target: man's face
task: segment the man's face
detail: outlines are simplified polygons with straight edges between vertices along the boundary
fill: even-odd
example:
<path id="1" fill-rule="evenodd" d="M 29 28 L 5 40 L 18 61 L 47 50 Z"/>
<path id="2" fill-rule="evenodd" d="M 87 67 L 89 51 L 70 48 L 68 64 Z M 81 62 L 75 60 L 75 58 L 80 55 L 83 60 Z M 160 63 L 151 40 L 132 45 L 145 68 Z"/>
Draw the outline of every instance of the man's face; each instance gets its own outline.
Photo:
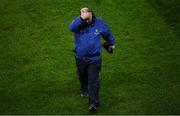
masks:
<path id="1" fill-rule="evenodd" d="M 88 19 L 92 17 L 92 12 L 88 12 L 90 11 L 86 8 L 82 8 L 80 11 L 81 13 L 81 17 L 83 17 L 83 19 Z"/>

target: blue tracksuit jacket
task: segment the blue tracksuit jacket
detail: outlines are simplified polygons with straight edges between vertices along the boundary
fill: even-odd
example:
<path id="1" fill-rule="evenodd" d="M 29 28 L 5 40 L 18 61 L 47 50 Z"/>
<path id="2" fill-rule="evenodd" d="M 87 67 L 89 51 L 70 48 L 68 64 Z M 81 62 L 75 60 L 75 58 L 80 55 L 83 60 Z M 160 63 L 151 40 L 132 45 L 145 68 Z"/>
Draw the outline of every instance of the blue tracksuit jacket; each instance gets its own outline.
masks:
<path id="1" fill-rule="evenodd" d="M 93 15 L 93 20 L 91 24 L 87 24 L 80 16 L 74 19 L 70 25 L 69 26 L 69 30 L 75 33 L 75 55 L 77 59 L 80 59 L 89 62 L 97 61 L 101 60 L 101 47 L 102 49 L 101 41 L 101 37 L 107 41 L 108 43 L 113 45 L 115 44 L 115 40 L 112 33 L 109 28 L 107 24 L 101 19 L 98 18 Z"/>

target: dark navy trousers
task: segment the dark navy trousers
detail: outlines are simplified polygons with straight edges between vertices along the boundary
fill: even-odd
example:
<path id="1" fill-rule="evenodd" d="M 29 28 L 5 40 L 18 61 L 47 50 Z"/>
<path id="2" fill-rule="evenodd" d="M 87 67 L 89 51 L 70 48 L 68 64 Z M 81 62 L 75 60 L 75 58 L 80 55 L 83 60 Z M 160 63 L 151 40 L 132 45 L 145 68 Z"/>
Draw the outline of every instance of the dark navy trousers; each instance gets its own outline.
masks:
<path id="1" fill-rule="evenodd" d="M 89 96 L 89 105 L 92 104 L 96 105 L 98 108 L 99 104 L 99 94 L 100 82 L 99 75 L 101 68 L 101 61 L 89 62 L 84 61 L 79 59 L 76 59 L 76 63 L 77 69 L 78 74 L 81 86 L 80 89 L 83 94 L 88 94 Z"/>

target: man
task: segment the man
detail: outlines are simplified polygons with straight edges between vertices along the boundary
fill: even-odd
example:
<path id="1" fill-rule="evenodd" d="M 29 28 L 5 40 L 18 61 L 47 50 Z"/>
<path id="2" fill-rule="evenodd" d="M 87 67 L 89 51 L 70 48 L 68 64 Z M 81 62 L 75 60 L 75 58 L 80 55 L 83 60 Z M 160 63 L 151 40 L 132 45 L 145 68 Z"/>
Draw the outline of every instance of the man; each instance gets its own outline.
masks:
<path id="1" fill-rule="evenodd" d="M 111 50 L 116 47 L 115 46 L 115 41 L 113 36 L 107 24 L 101 19 L 95 16 L 91 9 L 87 8 L 82 8 L 80 11 L 80 16 L 79 16 L 73 20 L 71 24 L 69 26 L 69 30 L 75 33 L 75 54 L 76 64 L 80 82 L 81 84 L 81 97 L 85 96 L 89 98 L 89 110 L 92 111 L 96 111 L 100 103 L 99 102 L 99 96 L 98 98 L 99 92 L 100 83 L 99 80 L 99 73 L 101 69 L 101 60 L 102 62 L 101 55 L 101 47 L 102 49 L 101 41 L 101 37 L 102 37 L 106 40 L 109 45 L 109 50 Z"/>

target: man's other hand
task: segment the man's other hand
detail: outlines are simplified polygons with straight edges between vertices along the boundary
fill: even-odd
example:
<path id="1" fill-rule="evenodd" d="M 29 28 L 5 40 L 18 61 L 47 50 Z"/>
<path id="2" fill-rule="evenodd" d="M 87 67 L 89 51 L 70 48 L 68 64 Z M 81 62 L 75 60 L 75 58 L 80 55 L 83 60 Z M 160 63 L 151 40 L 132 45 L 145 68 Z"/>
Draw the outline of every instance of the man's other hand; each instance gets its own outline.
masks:
<path id="1" fill-rule="evenodd" d="M 109 51 L 111 51 L 111 49 L 115 49 L 115 45 L 111 45 L 110 47 L 109 45 Z"/>

